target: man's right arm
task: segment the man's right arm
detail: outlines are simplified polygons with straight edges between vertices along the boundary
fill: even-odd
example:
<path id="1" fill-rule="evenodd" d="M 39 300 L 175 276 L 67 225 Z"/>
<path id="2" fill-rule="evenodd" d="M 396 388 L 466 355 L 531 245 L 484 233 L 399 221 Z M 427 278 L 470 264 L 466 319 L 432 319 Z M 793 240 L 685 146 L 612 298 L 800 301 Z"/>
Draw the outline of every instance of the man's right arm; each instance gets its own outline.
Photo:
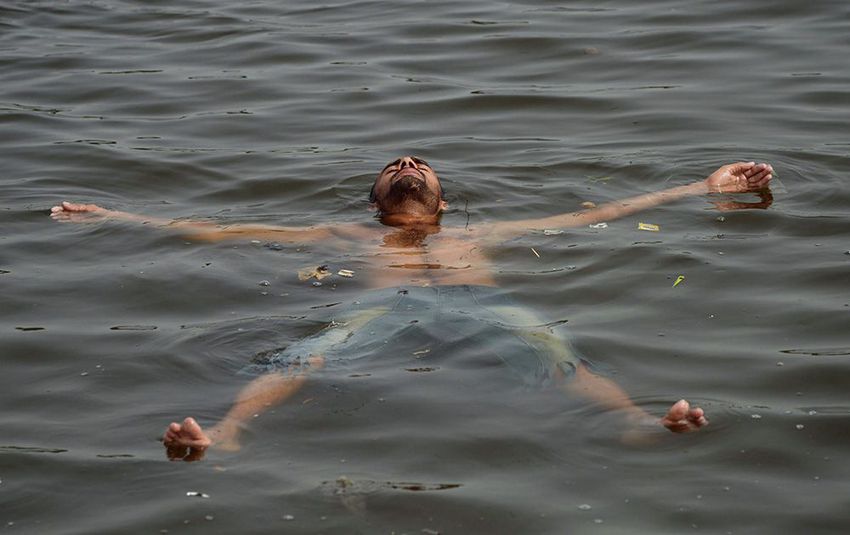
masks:
<path id="1" fill-rule="evenodd" d="M 334 237 L 347 230 L 354 231 L 346 227 L 360 225 L 343 225 L 335 227 L 325 226 L 303 228 L 248 224 L 220 225 L 208 222 L 155 218 L 108 209 L 92 204 L 76 204 L 65 201 L 51 209 L 51 218 L 58 221 L 81 222 L 104 220 L 126 221 L 138 223 L 176 232 L 191 239 L 207 241 L 220 241 L 246 238 L 285 242 L 313 242 Z"/>

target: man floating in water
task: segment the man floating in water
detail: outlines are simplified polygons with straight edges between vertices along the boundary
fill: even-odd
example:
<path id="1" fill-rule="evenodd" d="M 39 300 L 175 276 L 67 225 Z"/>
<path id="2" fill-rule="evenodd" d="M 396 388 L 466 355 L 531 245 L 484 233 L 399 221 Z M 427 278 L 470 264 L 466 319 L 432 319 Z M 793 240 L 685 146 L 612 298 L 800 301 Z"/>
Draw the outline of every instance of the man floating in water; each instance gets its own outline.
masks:
<path id="1" fill-rule="evenodd" d="M 197 240 L 264 239 L 281 242 L 359 245 L 371 264 L 367 277 L 373 291 L 320 332 L 272 356 L 265 364 L 248 367 L 258 375 L 241 391 L 231 409 L 220 422 L 205 431 L 192 417 L 169 424 L 163 439 L 171 459 L 199 460 L 210 446 L 228 450 L 238 449 L 241 429 L 253 416 L 293 396 L 307 380 L 308 375 L 332 362 L 365 357 L 375 349 L 375 332 L 381 332 L 382 348 L 403 343 L 415 327 L 418 333 L 433 334 L 445 349 L 458 345 L 486 347 L 487 356 L 501 360 L 510 368 L 535 381 L 556 381 L 569 391 L 625 415 L 627 431 L 649 423 L 679 433 L 697 430 L 708 423 L 703 410 L 683 400 L 674 403 L 663 418 L 653 417 L 631 402 L 627 394 L 611 380 L 593 373 L 572 350 L 567 340 L 557 335 L 531 311 L 512 302 L 498 289 L 494 274 L 481 248 L 539 229 L 577 227 L 620 218 L 679 198 L 710 193 L 740 193 L 764 190 L 772 178 L 772 167 L 766 163 L 742 162 L 725 165 L 701 181 L 602 205 L 591 209 L 530 220 L 494 222 L 475 228 L 449 228 L 440 226 L 441 212 L 447 208 L 439 178 L 429 164 L 417 157 L 405 156 L 389 163 L 378 175 L 369 198 L 379 212 L 380 223 L 317 226 L 304 228 L 257 225 L 219 225 L 203 222 L 158 220 L 84 204 L 63 203 L 51 209 L 51 217 L 63 221 L 80 221 L 100 218 L 154 224 Z M 729 208 L 743 207 L 731 202 Z"/>

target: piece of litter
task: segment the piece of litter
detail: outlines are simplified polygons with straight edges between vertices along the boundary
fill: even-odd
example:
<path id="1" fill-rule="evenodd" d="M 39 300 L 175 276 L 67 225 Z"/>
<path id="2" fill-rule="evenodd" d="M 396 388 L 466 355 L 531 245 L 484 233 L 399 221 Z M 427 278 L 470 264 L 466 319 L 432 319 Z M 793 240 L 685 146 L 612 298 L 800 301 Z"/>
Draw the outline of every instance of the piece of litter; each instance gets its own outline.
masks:
<path id="1" fill-rule="evenodd" d="M 306 268 L 298 271 L 298 276 L 300 281 L 305 281 L 315 277 L 316 280 L 320 280 L 330 275 L 331 273 L 327 265 L 324 265 L 313 268 Z"/>
<path id="2" fill-rule="evenodd" d="M 251 240 L 250 242 L 251 244 L 255 244 L 256 245 L 261 243 L 260 240 Z"/>
<path id="3" fill-rule="evenodd" d="M 547 236 L 564 234 L 563 233 L 565 232 L 562 230 L 543 229 L 543 234 Z"/>
<path id="4" fill-rule="evenodd" d="M 600 223 L 595 224 L 591 224 L 590 223 L 589 228 L 596 229 L 604 229 L 608 227 L 608 224 L 604 222 Z"/>
<path id="5" fill-rule="evenodd" d="M 351 270 L 346 269 L 342 269 L 337 272 L 338 275 L 343 277 L 350 278 L 354 277 L 354 272 Z"/>
<path id="6" fill-rule="evenodd" d="M 282 516 L 283 519 L 287 521 L 291 521 L 295 519 L 296 518 L 292 515 L 290 514 L 286 514 Z"/>
<path id="7" fill-rule="evenodd" d="M 586 201 L 581 203 L 581 207 L 587 209 L 589 209 L 596 208 L 596 204 L 590 201 Z"/>
<path id="8" fill-rule="evenodd" d="M 660 231 L 660 226 L 655 224 L 639 222 L 638 225 L 638 229 L 640 230 L 656 232 Z"/>
<path id="9" fill-rule="evenodd" d="M 685 278 L 683 275 L 679 275 L 676 280 L 673 284 L 673 287 L 675 287 L 685 280 Z"/>
<path id="10" fill-rule="evenodd" d="M 540 258 L 540 255 L 532 246 L 531 250 L 535 255 L 538 258 Z"/>
<path id="11" fill-rule="evenodd" d="M 582 505 L 578 505 L 578 509 L 583 510 L 590 510 L 592 509 L 591 505 L 587 504 L 580 504 Z"/>
<path id="12" fill-rule="evenodd" d="M 195 491 L 189 491 L 185 493 L 187 497 L 196 497 L 205 498 L 209 498 L 211 497 L 207 494 L 201 492 Z"/>

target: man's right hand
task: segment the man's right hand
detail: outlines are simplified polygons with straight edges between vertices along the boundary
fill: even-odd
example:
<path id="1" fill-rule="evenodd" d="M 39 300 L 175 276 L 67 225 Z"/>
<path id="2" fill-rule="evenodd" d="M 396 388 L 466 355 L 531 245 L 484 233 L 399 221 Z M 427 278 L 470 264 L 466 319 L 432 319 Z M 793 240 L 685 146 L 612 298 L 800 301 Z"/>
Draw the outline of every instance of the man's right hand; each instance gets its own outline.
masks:
<path id="1" fill-rule="evenodd" d="M 766 163 L 744 162 L 738 162 L 721 167 L 704 180 L 710 193 L 739 193 L 756 191 L 767 187 L 772 177 L 773 170 L 772 166 Z"/>

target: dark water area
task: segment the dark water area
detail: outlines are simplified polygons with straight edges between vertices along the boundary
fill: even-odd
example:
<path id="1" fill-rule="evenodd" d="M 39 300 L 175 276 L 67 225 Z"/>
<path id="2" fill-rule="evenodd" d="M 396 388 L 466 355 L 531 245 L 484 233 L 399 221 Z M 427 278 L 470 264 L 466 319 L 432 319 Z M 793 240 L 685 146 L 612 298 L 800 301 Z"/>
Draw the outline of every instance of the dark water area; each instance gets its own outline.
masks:
<path id="1" fill-rule="evenodd" d="M 0 528 L 7 533 L 542 533 L 846 533 L 849 527 L 850 337 L 850 159 L 850 3 L 837 1 L 721 2 L 461 2 L 73 1 L 0 2 L 0 471 Z M 413 359 L 376 363 L 371 374 L 319 375 L 292 399 L 252 420 L 237 453 L 210 451 L 203 463 L 168 462 L 159 439 L 168 422 L 193 414 L 204 425 L 220 420 L 247 379 L 236 373 L 254 357 L 317 332 L 339 303 L 364 293 L 363 278 L 334 278 L 317 288 L 297 277 L 298 269 L 325 263 L 361 271 L 369 258 L 316 244 L 275 247 L 245 239 L 210 244 L 137 223 L 60 224 L 48 217 L 50 207 L 67 199 L 160 218 L 299 226 L 371 221 L 366 198 L 375 175 L 386 162 L 408 152 L 426 158 L 443 178 L 450 206 L 441 223 L 448 227 L 541 217 L 692 182 L 730 161 L 768 161 L 776 170 L 770 208 L 722 211 L 714 204 L 731 196 L 693 196 L 593 228 L 566 229 L 563 234 L 531 233 L 488 249 L 501 288 L 551 321 L 565 320 L 573 345 L 641 407 L 659 416 L 680 397 L 704 407 L 712 423 L 697 434 L 660 433 L 650 447 L 621 443 L 622 416 L 548 387 L 529 388 L 497 366 L 411 371 Z M 658 233 L 637 230 L 638 221 L 660 225 Z"/>

